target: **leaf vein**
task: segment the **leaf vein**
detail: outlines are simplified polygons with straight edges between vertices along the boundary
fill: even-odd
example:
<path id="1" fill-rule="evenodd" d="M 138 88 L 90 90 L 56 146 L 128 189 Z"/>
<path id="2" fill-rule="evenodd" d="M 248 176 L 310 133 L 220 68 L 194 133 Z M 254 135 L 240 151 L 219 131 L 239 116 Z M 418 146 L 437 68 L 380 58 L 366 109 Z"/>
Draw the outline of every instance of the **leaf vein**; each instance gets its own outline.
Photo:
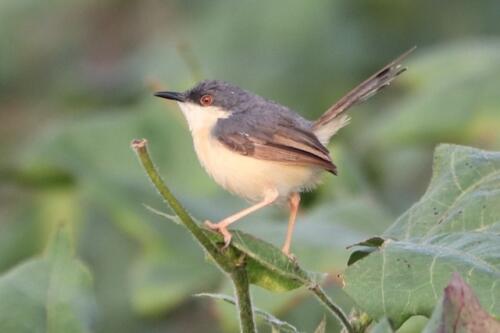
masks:
<path id="1" fill-rule="evenodd" d="M 437 301 L 438 298 L 436 290 L 434 283 L 434 270 L 435 264 L 439 255 L 439 253 L 437 253 L 434 257 L 432 261 L 429 269 L 430 275 L 430 283 L 435 300 Z"/>
<path id="2" fill-rule="evenodd" d="M 496 299 L 494 291 L 495 287 L 496 289 L 497 282 L 500 280 L 498 279 L 494 281 L 490 290 L 491 300 L 492 298 L 491 304 L 489 310 L 490 313 L 492 313 L 495 305 L 496 305 Z"/>
<path id="3" fill-rule="evenodd" d="M 385 300 L 385 292 L 384 288 L 385 274 L 386 258 L 386 254 L 384 250 L 382 253 L 382 262 L 381 281 L 381 289 L 382 303 L 384 315 L 387 315 Z"/>
<path id="4" fill-rule="evenodd" d="M 462 198 L 473 190 L 480 186 L 485 182 L 494 177 L 500 175 L 500 170 L 491 173 L 485 176 L 474 183 L 470 185 L 458 196 L 456 198 L 453 202 L 445 212 L 443 212 L 442 216 L 447 216 L 449 213 Z M 435 228 L 439 227 L 440 225 L 441 224 L 436 224 L 428 230 L 424 237 L 431 235 Z M 419 205 L 423 204 L 427 198 L 423 198 L 423 199 L 420 203 L 419 201 Z"/>
<path id="5" fill-rule="evenodd" d="M 456 149 L 452 152 L 450 162 L 450 166 L 452 177 L 453 180 L 458 189 L 462 192 L 464 192 L 464 190 L 460 184 L 458 178 L 456 174 L 456 168 L 455 157 L 457 150 L 457 148 L 454 148 Z"/>

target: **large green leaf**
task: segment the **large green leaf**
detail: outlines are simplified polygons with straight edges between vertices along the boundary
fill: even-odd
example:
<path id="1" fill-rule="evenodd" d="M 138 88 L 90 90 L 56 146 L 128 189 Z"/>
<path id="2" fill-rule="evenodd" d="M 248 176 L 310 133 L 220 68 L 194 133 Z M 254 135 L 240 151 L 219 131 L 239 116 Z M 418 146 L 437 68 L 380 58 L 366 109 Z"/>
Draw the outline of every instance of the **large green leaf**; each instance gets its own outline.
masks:
<path id="1" fill-rule="evenodd" d="M 451 145 L 440 145 L 435 152 L 434 174 L 428 189 L 420 201 L 399 218 L 384 234 L 383 245 L 364 243 L 367 252 L 376 249 L 371 254 L 358 260 L 352 260 L 344 275 L 346 293 L 351 295 L 358 304 L 374 318 L 388 317 L 397 327 L 412 315 L 421 315 L 430 316 L 434 307 L 453 272 L 459 272 L 474 289 L 484 307 L 493 314 L 500 314 L 500 213 L 500 154 L 471 148 Z"/>
<path id="2" fill-rule="evenodd" d="M 92 279 L 89 272 L 73 255 L 73 246 L 70 239 L 69 227 L 66 225 L 59 228 L 52 239 L 44 256 L 38 259 L 33 259 L 11 270 L 0 278 L 0 331 L 12 333 L 24 332 L 28 333 L 37 332 L 73 332 L 78 333 L 91 332 L 92 318 L 94 314 L 95 301 L 92 295 Z"/>

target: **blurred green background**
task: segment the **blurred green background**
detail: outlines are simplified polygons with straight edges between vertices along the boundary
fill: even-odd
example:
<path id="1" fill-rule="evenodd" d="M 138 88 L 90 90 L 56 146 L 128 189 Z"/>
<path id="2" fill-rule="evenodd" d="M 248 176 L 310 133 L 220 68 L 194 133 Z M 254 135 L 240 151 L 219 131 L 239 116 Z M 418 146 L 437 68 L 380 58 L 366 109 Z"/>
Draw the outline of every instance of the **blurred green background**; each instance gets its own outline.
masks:
<path id="1" fill-rule="evenodd" d="M 323 186 L 305 197 L 292 248 L 304 268 L 329 274 L 326 281 L 329 293 L 349 311 L 353 303 L 337 286 L 349 252 L 344 247 L 383 231 L 424 192 L 430 178 L 433 146 L 442 141 L 500 150 L 500 1 L 470 1 L 283 1 L 190 1 L 4 0 L 0 1 L 0 270 L 4 275 L 19 264 L 42 253 L 55 226 L 63 222 L 70 224 L 77 255 L 92 273 L 96 304 L 91 317 L 84 319 L 94 332 L 235 332 L 236 315 L 232 306 L 192 297 L 194 293 L 205 291 L 232 293 L 227 280 L 208 263 L 185 230 L 145 210 L 144 203 L 161 210 L 166 209 L 145 177 L 128 143 L 135 138 L 148 138 L 153 156 L 168 184 L 197 218 L 217 220 L 246 206 L 245 202 L 224 192 L 205 174 L 196 159 L 187 127 L 176 105 L 151 96 L 155 89 L 185 90 L 203 78 L 224 79 L 286 105 L 313 120 L 351 88 L 413 45 L 419 47 L 405 63 L 410 69 L 383 93 L 351 111 L 353 122 L 332 141 L 330 148 L 340 176 L 325 176 Z M 253 286 L 254 304 L 311 333 L 325 311 L 302 290 L 276 295 Z M 279 246 L 284 239 L 286 211 L 272 207 L 250 217 L 236 225 Z M 422 317 L 403 327 L 402 332 L 418 331 Z M 329 318 L 328 331 L 338 331 L 338 325 Z"/>

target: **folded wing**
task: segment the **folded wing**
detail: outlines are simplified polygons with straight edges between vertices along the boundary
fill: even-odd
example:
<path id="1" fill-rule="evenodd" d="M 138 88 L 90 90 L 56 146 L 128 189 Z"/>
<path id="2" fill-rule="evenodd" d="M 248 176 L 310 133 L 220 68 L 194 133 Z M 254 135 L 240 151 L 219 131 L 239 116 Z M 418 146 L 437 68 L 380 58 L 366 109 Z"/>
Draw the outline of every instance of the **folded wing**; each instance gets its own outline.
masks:
<path id="1" fill-rule="evenodd" d="M 280 162 L 293 165 L 302 165 L 315 166 L 336 174 L 336 167 L 332 162 L 328 151 L 319 141 L 316 136 L 305 127 L 294 124 L 290 124 L 288 119 L 273 118 L 272 120 L 253 117 L 251 122 L 245 121 L 248 115 L 242 114 L 232 116 L 227 119 L 221 119 L 215 128 L 214 134 L 217 139 L 228 148 L 237 153 L 259 159 Z"/>

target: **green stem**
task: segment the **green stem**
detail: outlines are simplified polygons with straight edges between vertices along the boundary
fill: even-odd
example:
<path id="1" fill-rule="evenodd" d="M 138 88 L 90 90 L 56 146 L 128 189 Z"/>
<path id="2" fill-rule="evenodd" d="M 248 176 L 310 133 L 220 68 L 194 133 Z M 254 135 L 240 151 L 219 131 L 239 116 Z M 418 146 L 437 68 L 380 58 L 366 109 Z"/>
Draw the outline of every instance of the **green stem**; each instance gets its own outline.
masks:
<path id="1" fill-rule="evenodd" d="M 249 289 L 249 283 L 247 273 L 245 267 L 241 266 L 242 267 L 236 267 L 235 269 L 231 274 L 231 278 L 233 282 L 235 290 L 237 301 L 237 306 L 239 314 L 240 324 L 240 331 L 243 333 L 252 333 L 256 332 L 255 324 L 253 316 L 253 311 L 251 299 Z"/>
<path id="2" fill-rule="evenodd" d="M 227 257 L 223 255 L 214 243 L 205 235 L 203 231 L 191 217 L 178 200 L 177 200 L 163 181 L 149 155 L 147 147 L 147 140 L 143 139 L 138 140 L 134 140 L 131 145 L 137 154 L 141 163 L 145 170 L 149 178 L 159 193 L 180 219 L 185 226 L 205 249 L 219 266 L 226 272 L 230 272 L 233 267 Z"/>
<path id="3" fill-rule="evenodd" d="M 355 333 L 355 332 L 349 321 L 347 316 L 340 307 L 335 304 L 318 284 L 314 284 L 313 286 L 309 288 L 325 307 L 335 316 L 341 321 L 348 333 Z"/>
<path id="4" fill-rule="evenodd" d="M 249 282 L 245 265 L 245 258 L 240 256 L 238 251 L 230 247 L 224 252 L 220 251 L 217 247 L 191 217 L 177 199 L 173 195 L 161 178 L 156 167 L 150 157 L 147 148 L 147 140 L 133 140 L 132 146 L 139 158 L 142 165 L 151 181 L 160 194 L 178 216 L 181 221 L 196 239 L 207 251 L 222 270 L 228 273 L 234 284 L 240 320 L 241 333 L 254 333 L 256 332 L 250 295 L 249 290 Z"/>

